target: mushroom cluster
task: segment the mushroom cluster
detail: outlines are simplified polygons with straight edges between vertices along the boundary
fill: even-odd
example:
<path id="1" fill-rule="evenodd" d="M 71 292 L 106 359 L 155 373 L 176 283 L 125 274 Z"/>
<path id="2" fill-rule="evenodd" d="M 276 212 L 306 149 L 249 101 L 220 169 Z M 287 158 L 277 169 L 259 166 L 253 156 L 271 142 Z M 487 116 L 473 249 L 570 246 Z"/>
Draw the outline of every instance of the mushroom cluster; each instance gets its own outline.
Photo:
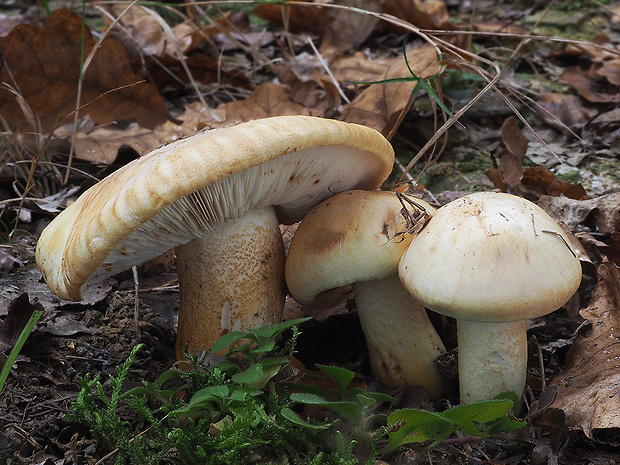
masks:
<path id="1" fill-rule="evenodd" d="M 50 289 L 63 299 L 80 301 L 84 287 L 176 248 L 180 293 L 177 358 L 187 346 L 191 353 L 209 349 L 219 337 L 229 331 L 280 321 L 286 289 L 302 304 L 311 303 L 320 292 L 351 283 L 375 376 L 387 386 L 424 385 L 434 399 L 446 392 L 434 362 L 446 349 L 426 315 L 426 308 L 458 319 L 460 397 L 464 403 L 487 399 L 504 390 L 524 391 L 526 367 L 526 320 L 552 312 L 568 301 L 581 283 L 581 266 L 567 236 L 554 220 L 533 203 L 513 195 L 493 193 L 469 194 L 436 210 L 421 200 L 403 202 L 395 193 L 377 190 L 392 171 L 394 151 L 382 134 L 363 126 L 307 116 L 284 116 L 258 120 L 223 129 L 206 131 L 162 147 L 124 166 L 85 192 L 44 229 L 37 244 L 36 261 Z M 292 240 L 286 260 L 279 226 L 303 219 Z M 410 221 L 433 216 L 423 229 Z"/>
<path id="2" fill-rule="evenodd" d="M 392 170 L 394 155 L 390 143 L 377 132 L 364 126 L 307 116 L 283 116 L 262 119 L 223 129 L 209 130 L 165 146 L 124 166 L 88 190 L 49 224 L 38 241 L 36 255 L 37 263 L 49 287 L 61 298 L 76 301 L 82 299 L 82 288 L 177 247 L 180 294 L 177 355 L 180 359 L 186 343 L 192 353 L 209 349 L 220 336 L 230 330 L 278 322 L 284 305 L 284 250 L 278 223 L 298 222 L 313 206 L 335 193 L 351 189 L 374 189 L 380 186 Z"/>

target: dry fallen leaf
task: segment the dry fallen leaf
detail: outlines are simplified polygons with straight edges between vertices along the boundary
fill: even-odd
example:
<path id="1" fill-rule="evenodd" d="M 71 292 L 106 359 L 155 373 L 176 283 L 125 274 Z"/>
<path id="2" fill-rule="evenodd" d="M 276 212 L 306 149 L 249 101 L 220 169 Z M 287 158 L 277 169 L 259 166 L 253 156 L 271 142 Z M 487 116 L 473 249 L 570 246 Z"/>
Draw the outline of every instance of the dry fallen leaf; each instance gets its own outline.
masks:
<path id="1" fill-rule="evenodd" d="M 587 193 L 581 184 L 573 184 L 563 180 L 559 180 L 554 173 L 543 167 L 539 166 L 529 167 L 524 169 L 519 186 L 520 190 L 536 196 L 543 196 L 547 195 L 556 196 L 563 196 L 563 198 L 582 200 L 588 197 Z"/>
<path id="2" fill-rule="evenodd" d="M 147 55 L 167 55 L 178 58 L 178 52 L 184 54 L 196 48 L 205 42 L 206 31 L 201 32 L 196 25 L 188 21 L 183 22 L 172 27 L 168 30 L 163 28 L 161 22 L 165 22 L 154 9 L 136 5 L 128 9 L 126 4 L 118 4 L 107 7 L 114 17 L 120 17 L 119 21 L 125 32 L 129 34 L 134 42 L 132 48 L 138 47 Z M 109 27 L 113 20 L 104 14 L 104 24 Z M 212 28 L 211 32 L 215 32 L 216 28 Z"/>
<path id="3" fill-rule="evenodd" d="M 578 66 L 571 66 L 564 71 L 558 78 L 558 82 L 569 85 L 575 88 L 582 97 L 591 102 L 596 103 L 616 103 L 620 102 L 620 98 L 617 88 L 613 89 L 609 88 L 603 80 L 597 78 L 597 76 L 590 72 L 584 71 Z"/>
<path id="4" fill-rule="evenodd" d="M 538 204 L 557 221 L 561 221 L 565 223 L 569 229 L 574 230 L 580 225 L 584 223 L 590 216 L 593 222 L 592 226 L 597 228 L 605 235 L 609 235 L 620 230 L 620 212 L 618 207 L 620 204 L 620 192 L 613 192 L 590 200 L 578 200 L 572 199 L 562 196 L 552 196 L 544 195 L 539 198 Z"/>
<path id="5" fill-rule="evenodd" d="M 220 123 L 212 124 L 216 127 L 228 126 L 234 124 L 255 119 L 273 116 L 290 115 L 309 115 L 309 110 L 302 105 L 290 100 L 280 85 L 269 82 L 265 82 L 258 87 L 247 99 L 243 100 L 230 102 L 226 106 L 226 120 Z"/>
<path id="6" fill-rule="evenodd" d="M 341 103 L 341 97 L 337 87 L 327 76 L 323 75 L 316 76 L 314 79 L 301 80 L 297 75 L 290 67 L 283 65 L 276 68 L 277 75 L 282 84 L 288 89 L 288 94 L 291 95 L 292 100 L 302 105 L 308 109 L 311 115 L 316 116 L 329 117 L 337 110 Z"/>
<path id="7" fill-rule="evenodd" d="M 591 334 L 577 340 L 569 350 L 566 357 L 565 372 L 550 384 L 558 386 L 558 394 L 552 406 L 564 410 L 568 427 L 581 429 L 590 439 L 607 430 L 620 428 L 620 268 L 609 262 L 604 262 L 598 268 L 599 280 L 588 307 L 580 311 L 581 316 L 590 323 Z"/>
<path id="8" fill-rule="evenodd" d="M 327 9 L 322 6 L 320 2 L 304 1 L 307 5 L 280 5 L 258 4 L 253 7 L 253 12 L 261 18 L 269 22 L 282 25 L 291 32 L 306 31 L 315 33 L 319 33 L 325 17 Z"/>
<path id="9" fill-rule="evenodd" d="M 253 89 L 254 86 L 247 77 L 238 71 L 224 71 L 217 62 L 206 55 L 201 53 L 195 53 L 184 59 L 185 67 L 179 59 L 169 56 L 157 57 L 147 56 L 134 61 L 135 66 L 142 66 L 141 71 L 145 76 L 149 76 L 153 83 L 160 89 L 183 89 L 190 81 L 186 68 L 195 81 L 205 84 L 216 83 L 244 89 Z"/>
<path id="10" fill-rule="evenodd" d="M 226 112 L 226 106 L 218 109 L 213 109 L 205 106 L 199 102 L 194 102 L 185 106 L 184 112 L 178 116 L 179 124 L 169 121 L 157 127 L 154 132 L 161 144 L 167 144 L 192 135 L 201 130 L 214 124 L 225 120 Z"/>
<path id="11" fill-rule="evenodd" d="M 372 33 L 379 22 L 377 17 L 345 9 L 335 8 L 327 8 L 326 16 L 322 23 L 320 50 L 323 56 L 330 57 L 338 54 L 343 51 L 347 51 L 358 48 Z M 377 12 L 381 10 L 380 0 L 339 0 L 338 4 L 366 11 Z"/>
<path id="12" fill-rule="evenodd" d="M 69 122 L 68 118 L 76 108 L 76 104 L 82 52 L 87 56 L 96 44 L 87 27 L 82 38 L 82 17 L 70 10 L 62 8 L 53 12 L 48 18 L 44 28 L 38 28 L 25 24 L 19 25 L 6 37 L 0 38 L 0 51 L 5 63 L 0 69 L 0 80 L 15 90 L 16 95 L 6 87 L 0 87 L 0 112 L 13 125 L 21 129 L 37 126 L 24 115 L 23 105 L 27 105 L 41 122 L 45 130 L 52 131 L 60 115 L 60 125 Z M 81 104 L 88 105 L 80 110 L 80 114 L 88 114 L 97 123 L 105 124 L 120 120 L 136 120 L 142 127 L 151 128 L 169 119 L 170 115 L 161 96 L 153 86 L 138 79 L 132 70 L 126 54 L 121 44 L 111 38 L 102 42 L 84 76 Z"/>
<path id="13" fill-rule="evenodd" d="M 77 158 L 98 163 L 111 164 L 116 159 L 119 149 L 123 146 L 128 146 L 141 156 L 146 154 L 161 145 L 161 143 L 153 131 L 135 125 L 125 129 L 121 129 L 104 127 L 96 128 L 88 133 L 79 133 L 75 135 L 74 142 L 74 149 Z"/>
<path id="14" fill-rule="evenodd" d="M 416 80 L 384 84 L 372 84 L 358 95 L 351 103 L 343 106 L 342 120 L 349 122 L 359 123 L 373 128 L 385 134 L 389 131 L 391 124 L 406 105 L 410 95 L 416 84 Z M 421 46 L 407 52 L 407 60 L 416 77 L 429 78 L 439 71 L 440 65 L 436 50 L 432 45 L 426 43 Z M 403 58 L 388 68 L 380 79 L 409 78 L 411 75 Z"/>
<path id="15" fill-rule="evenodd" d="M 537 111 L 537 115 L 546 123 L 550 126 L 559 130 L 568 136 L 571 136 L 571 131 L 575 134 L 579 135 L 585 123 L 598 113 L 596 110 L 583 106 L 579 97 L 575 95 L 544 92 L 540 94 L 538 103 L 541 108 Z"/>
<path id="16" fill-rule="evenodd" d="M 27 293 L 23 292 L 17 297 L 8 302 L 6 316 L 4 320 L 0 320 L 0 353 L 11 347 L 17 339 L 25 326 L 34 310 L 44 311 L 42 305 L 35 301 L 31 302 Z"/>
<path id="17" fill-rule="evenodd" d="M 402 19 L 422 29 L 436 29 L 453 30 L 457 28 L 449 22 L 449 14 L 444 0 L 381 0 L 383 12 Z"/>

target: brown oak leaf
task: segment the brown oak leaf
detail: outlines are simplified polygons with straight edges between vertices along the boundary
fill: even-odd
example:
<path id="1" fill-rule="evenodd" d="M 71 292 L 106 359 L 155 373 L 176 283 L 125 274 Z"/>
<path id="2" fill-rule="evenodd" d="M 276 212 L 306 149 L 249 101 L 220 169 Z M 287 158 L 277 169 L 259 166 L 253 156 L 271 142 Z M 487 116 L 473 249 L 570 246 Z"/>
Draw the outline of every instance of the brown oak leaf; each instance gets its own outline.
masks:
<path id="1" fill-rule="evenodd" d="M 43 29 L 25 24 L 16 26 L 8 36 L 0 38 L 0 50 L 3 60 L 0 70 L 0 81 L 6 84 L 0 88 L 0 111 L 13 127 L 23 130 L 36 128 L 36 122 L 26 115 L 28 106 L 45 131 L 51 131 L 58 124 L 71 123 L 71 116 L 76 108 L 82 56 L 87 57 L 95 45 L 95 41 L 87 27 L 83 31 L 82 17 L 68 9 L 58 9 L 51 14 Z M 112 39 L 106 39 L 101 43 L 85 73 L 80 104 L 86 106 L 80 110 L 81 114 L 88 114 L 96 123 L 105 124 L 120 120 L 136 120 L 142 127 L 153 128 L 171 117 L 160 94 L 152 85 L 142 81 L 134 74 L 125 51 L 120 43 Z"/>

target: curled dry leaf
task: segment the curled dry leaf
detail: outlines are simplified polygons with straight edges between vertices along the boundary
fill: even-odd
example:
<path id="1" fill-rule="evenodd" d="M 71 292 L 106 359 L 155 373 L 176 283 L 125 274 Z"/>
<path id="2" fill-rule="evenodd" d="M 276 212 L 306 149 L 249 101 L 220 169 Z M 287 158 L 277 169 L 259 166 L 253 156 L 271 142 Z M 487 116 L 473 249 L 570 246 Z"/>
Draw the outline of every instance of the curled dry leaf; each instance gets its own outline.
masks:
<path id="1" fill-rule="evenodd" d="M 620 203 L 620 192 L 614 192 L 589 200 L 578 200 L 572 199 L 562 196 L 554 196 L 544 195 L 539 198 L 538 205 L 557 221 L 561 221 L 565 223 L 569 229 L 575 230 L 579 224 L 583 224 L 590 215 L 594 221 L 593 226 L 597 228 L 605 235 L 609 235 L 620 230 L 620 212 L 618 206 Z"/>
<path id="2" fill-rule="evenodd" d="M 620 97 L 617 89 L 607 88 L 606 82 L 592 72 L 584 71 L 578 66 L 571 66 L 564 71 L 558 78 L 558 82 L 569 85 L 577 90 L 580 95 L 587 100 L 594 103 L 616 103 L 620 102 Z"/>
<path id="3" fill-rule="evenodd" d="M 94 129 L 88 133 L 79 133 L 75 135 L 74 142 L 74 149 L 77 158 L 97 163 L 111 164 L 116 159 L 119 149 L 123 146 L 129 146 L 141 156 L 146 154 L 151 151 L 160 146 L 160 142 L 152 130 L 133 125 L 126 129 L 122 129 L 103 127 Z"/>
<path id="4" fill-rule="evenodd" d="M 312 116 L 318 116 L 329 117 L 338 109 L 341 103 L 341 99 L 338 88 L 326 75 L 319 75 L 312 79 L 301 80 L 297 75 L 290 67 L 282 65 L 277 68 L 277 74 L 282 84 L 288 88 L 292 99 L 307 108 Z"/>
<path id="5" fill-rule="evenodd" d="M 591 324 L 591 334 L 576 341 L 567 353 L 565 371 L 563 375 L 555 379 L 551 384 L 558 386 L 558 394 L 552 407 L 561 409 L 565 412 L 568 427 L 582 429 L 588 438 L 593 438 L 607 430 L 620 428 L 620 269 L 616 265 L 606 261 L 598 267 L 599 280 L 588 307 L 580 311 L 581 316 Z"/>
<path id="6" fill-rule="evenodd" d="M 522 192 L 526 192 L 535 196 L 547 195 L 568 197 L 572 199 L 583 200 L 588 198 L 587 193 L 581 184 L 573 184 L 569 182 L 558 179 L 555 174 L 545 168 L 540 166 L 528 167 L 523 171 L 519 187 Z"/>
<path id="7" fill-rule="evenodd" d="M 44 310 L 41 304 L 34 299 L 32 303 L 27 293 L 22 293 L 10 301 L 7 307 L 6 319 L 0 321 L 0 351 L 3 351 L 12 346 L 17 340 L 32 314 L 35 310 L 42 311 Z"/>
<path id="8" fill-rule="evenodd" d="M 82 52 L 87 57 L 96 44 L 88 28 L 82 33 L 82 17 L 70 10 L 62 8 L 52 12 L 43 29 L 24 24 L 19 25 L 6 37 L 0 38 L 0 52 L 4 60 L 4 66 L 0 67 L 0 82 L 5 82 L 16 91 L 16 95 L 6 87 L 0 88 L 0 112 L 13 125 L 21 129 L 29 129 L 37 123 L 25 118 L 23 105 L 27 105 L 46 130 L 51 131 L 60 116 L 60 124 L 66 124 L 76 107 Z M 138 79 L 121 44 L 113 39 L 108 39 L 101 42 L 84 76 L 81 100 L 81 114 L 88 114 L 97 123 L 105 124 L 120 120 L 137 120 L 142 127 L 153 128 L 171 117 L 161 96 L 153 86 Z"/>
<path id="9" fill-rule="evenodd" d="M 321 43 L 320 50 L 323 55 L 327 57 L 333 56 L 338 54 L 342 51 L 347 51 L 358 48 L 372 33 L 379 22 L 377 17 L 350 10 L 337 8 L 327 8 L 325 20 L 321 33 Z M 338 4 L 355 8 L 359 10 L 374 12 L 379 12 L 381 9 L 380 0 L 340 0 Z"/>
<path id="10" fill-rule="evenodd" d="M 495 186 L 505 192 L 508 190 L 512 192 L 518 187 L 523 171 L 523 161 L 525 157 L 528 144 L 528 141 L 523 134 L 516 117 L 512 116 L 505 120 L 502 126 L 501 131 L 502 139 L 505 149 L 500 158 L 501 172 L 499 174 L 497 169 L 488 170 L 486 175 L 494 182 Z"/>
<path id="11" fill-rule="evenodd" d="M 356 8 L 358 11 L 340 8 L 330 8 L 328 2 L 319 0 L 313 1 L 300 2 L 294 5 L 255 5 L 253 12 L 267 21 L 277 24 L 281 24 L 292 32 L 309 32 L 317 34 L 321 37 L 320 51 L 323 55 L 330 56 L 356 48 L 367 39 L 374 30 L 378 22 L 376 17 L 358 12 L 362 10 L 376 12 L 380 12 L 380 0 L 341 0 L 335 3 L 341 6 Z"/>
<path id="12" fill-rule="evenodd" d="M 219 63 L 202 53 L 195 53 L 184 59 L 185 67 L 179 59 L 168 56 L 159 57 L 147 56 L 134 60 L 134 66 L 142 67 L 141 71 L 145 76 L 149 76 L 153 83 L 160 89 L 182 89 L 191 82 L 187 69 L 194 80 L 203 84 L 209 84 L 216 83 L 244 89 L 251 89 L 255 87 L 246 76 L 238 71 L 228 71 L 222 70 Z"/>

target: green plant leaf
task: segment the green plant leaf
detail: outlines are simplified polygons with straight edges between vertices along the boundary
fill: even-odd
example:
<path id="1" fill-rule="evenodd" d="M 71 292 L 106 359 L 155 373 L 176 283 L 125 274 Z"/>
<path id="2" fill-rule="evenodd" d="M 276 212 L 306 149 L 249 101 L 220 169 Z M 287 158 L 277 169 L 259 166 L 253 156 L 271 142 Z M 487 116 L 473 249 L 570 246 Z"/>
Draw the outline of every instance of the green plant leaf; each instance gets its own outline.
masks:
<path id="1" fill-rule="evenodd" d="M 249 337 L 249 333 L 244 331 L 232 331 L 220 337 L 213 345 L 210 352 L 216 353 L 228 348 L 228 347 L 242 339 Z"/>
<path id="2" fill-rule="evenodd" d="M 233 401 L 243 401 L 246 396 L 255 397 L 262 395 L 263 391 L 259 389 L 247 387 L 243 387 L 241 388 L 237 388 L 233 390 L 230 394 L 230 399 Z"/>
<path id="3" fill-rule="evenodd" d="M 478 425 L 480 423 L 487 423 L 498 419 L 505 416 L 508 411 L 512 409 L 513 405 L 512 401 L 508 400 L 489 400 L 468 404 L 462 404 L 445 411 L 441 415 L 451 421 L 456 429 L 467 435 L 479 436 L 481 437 L 488 436 L 487 432 L 482 430 Z"/>
<path id="4" fill-rule="evenodd" d="M 233 381 L 239 384 L 252 384 L 256 383 L 260 380 L 263 375 L 263 368 L 262 364 L 258 363 L 251 366 L 246 370 L 242 372 L 236 374 L 231 377 Z"/>
<path id="5" fill-rule="evenodd" d="M 190 411 L 196 409 L 206 409 L 210 410 L 218 406 L 222 405 L 222 400 L 229 395 L 229 388 L 225 385 L 217 385 L 213 386 L 207 386 L 197 391 L 190 400 L 186 408 L 176 411 Z"/>
<path id="6" fill-rule="evenodd" d="M 328 423 L 322 424 L 316 424 L 307 422 L 303 420 L 290 408 L 287 407 L 282 409 L 280 413 L 281 413 L 283 417 L 294 424 L 307 428 L 319 430 L 324 430 L 329 428 L 332 425 Z"/>
<path id="7" fill-rule="evenodd" d="M 252 333 L 259 337 L 267 339 L 274 339 L 278 335 L 284 331 L 300 324 L 311 319 L 311 317 L 306 317 L 304 318 L 290 320 L 278 323 L 272 326 L 268 324 L 264 325 L 259 328 L 251 330 Z"/>
<path id="8" fill-rule="evenodd" d="M 404 444 L 411 443 L 425 443 L 425 446 L 432 447 L 448 437 L 453 433 L 455 428 L 451 421 L 439 414 L 422 410 L 414 409 L 400 409 L 391 413 L 388 418 L 389 440 L 388 445 L 381 449 L 379 453 L 383 454 L 392 452 L 397 448 Z"/>
<path id="9" fill-rule="evenodd" d="M 315 405 L 330 409 L 342 416 L 346 419 L 355 423 L 356 425 L 360 423 L 365 409 L 359 403 L 353 402 L 336 402 L 327 400 L 323 397 L 308 393 L 294 393 L 290 396 L 293 401 L 311 405 Z"/>
<path id="10" fill-rule="evenodd" d="M 331 366 L 316 364 L 316 366 L 335 382 L 340 392 L 343 393 L 345 392 L 347 387 L 354 378 L 355 374 L 351 371 L 347 369 L 341 367 Z"/>

